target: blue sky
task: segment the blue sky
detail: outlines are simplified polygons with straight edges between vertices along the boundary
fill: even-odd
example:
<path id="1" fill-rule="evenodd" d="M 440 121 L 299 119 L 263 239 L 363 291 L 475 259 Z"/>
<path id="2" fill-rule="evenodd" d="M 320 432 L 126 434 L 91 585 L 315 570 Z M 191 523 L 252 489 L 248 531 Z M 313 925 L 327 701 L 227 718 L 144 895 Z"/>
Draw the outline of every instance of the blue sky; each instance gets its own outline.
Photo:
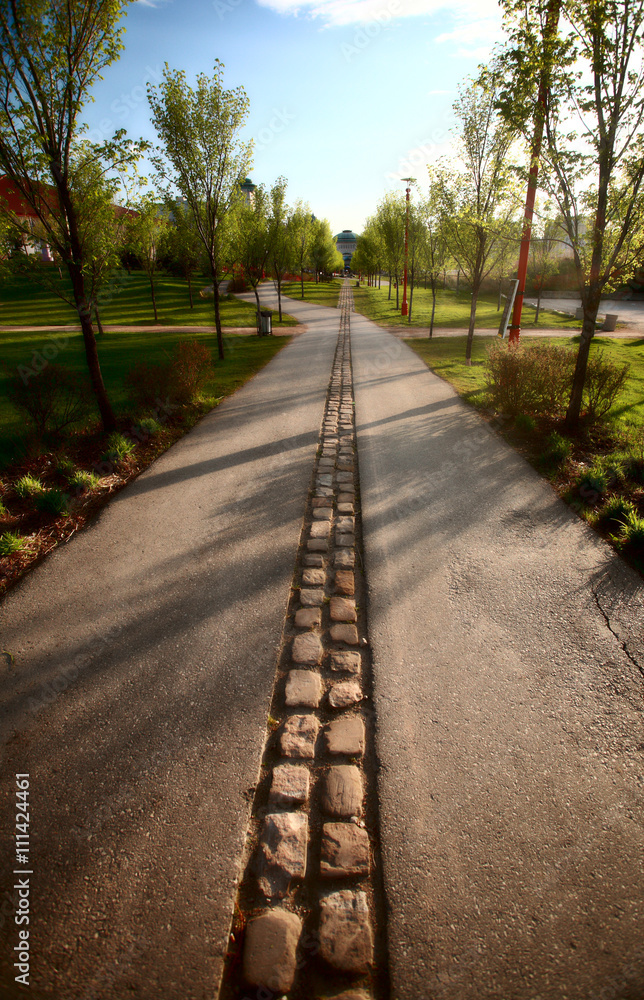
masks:
<path id="1" fill-rule="evenodd" d="M 131 136 L 154 139 L 144 85 L 159 78 L 164 64 L 185 70 L 191 82 L 200 70 L 211 74 L 215 57 L 225 63 L 225 87 L 243 86 L 250 97 L 250 115 L 244 137 L 256 139 L 252 180 L 269 184 L 281 173 L 289 179 L 288 198 L 307 200 L 317 216 L 328 218 L 334 233 L 349 227 L 358 231 L 386 190 L 405 187 L 398 178 L 410 175 L 424 179 L 426 164 L 449 149 L 452 105 L 459 83 L 474 72 L 501 34 L 497 0 L 299 0 L 139 0 L 131 5 L 126 19 L 125 50 L 93 90 L 94 99 L 85 116 L 95 138 L 125 126 Z"/>

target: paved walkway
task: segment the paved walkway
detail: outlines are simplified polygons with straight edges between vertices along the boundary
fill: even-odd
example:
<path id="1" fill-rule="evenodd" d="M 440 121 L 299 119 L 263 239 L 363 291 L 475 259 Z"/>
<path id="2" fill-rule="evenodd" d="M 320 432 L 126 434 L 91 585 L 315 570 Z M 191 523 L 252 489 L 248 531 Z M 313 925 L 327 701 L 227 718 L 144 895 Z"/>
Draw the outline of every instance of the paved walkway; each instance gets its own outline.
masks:
<path id="1" fill-rule="evenodd" d="M 353 313 L 352 349 L 377 733 L 382 844 L 388 905 L 392 997 L 396 1000 L 640 1000 L 644 995 L 643 734 L 644 587 L 555 496 L 547 485 L 397 339 Z M 14 774 L 29 772 L 32 787 L 33 995 L 79 1000 L 133 997 L 195 1000 L 215 997 L 263 742 L 296 551 L 338 329 L 339 312 L 291 301 L 288 307 L 309 329 L 122 493 L 90 528 L 57 551 L 0 604 L 1 645 L 16 658 L 1 669 L 3 888 L 11 883 Z M 7 985 L 14 975 L 8 945 L 16 935 L 2 897 L 0 979 Z"/>
<path id="2" fill-rule="evenodd" d="M 352 336 L 358 446 L 379 743 L 381 820 L 394 998 L 398 1000 L 583 1000 L 644 997 L 644 869 L 643 584 L 553 493 L 549 486 L 401 342 L 354 314 Z"/>
<path id="3" fill-rule="evenodd" d="M 111 503 L 95 524 L 55 552 L 0 604 L 0 649 L 12 652 L 14 664 L 2 660 L 0 730 L 2 741 L 2 892 L 12 885 L 14 773 L 31 773 L 33 995 L 68 1000 L 143 998 L 154 1000 L 212 1000 L 221 971 L 252 796 L 257 779 L 285 610 L 338 331 L 338 311 L 303 306 L 299 313 L 310 328 L 243 388 L 214 411 Z M 6 988 L 13 979 L 12 958 L 17 929 L 5 916 L 0 917 L 0 981 Z"/>

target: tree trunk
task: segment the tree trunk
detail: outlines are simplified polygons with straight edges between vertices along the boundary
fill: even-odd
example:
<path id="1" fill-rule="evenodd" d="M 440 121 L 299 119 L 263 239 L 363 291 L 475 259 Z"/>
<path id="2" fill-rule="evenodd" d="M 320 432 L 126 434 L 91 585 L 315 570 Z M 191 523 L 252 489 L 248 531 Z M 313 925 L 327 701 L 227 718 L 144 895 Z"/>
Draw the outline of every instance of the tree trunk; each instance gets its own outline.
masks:
<path id="1" fill-rule="evenodd" d="M 431 282 L 432 294 L 432 310 L 431 314 L 430 323 L 429 337 L 432 338 L 433 334 L 434 321 L 436 302 L 436 282 L 435 277 L 432 276 Z"/>
<path id="2" fill-rule="evenodd" d="M 497 308 L 497 312 L 501 310 L 502 288 L 502 278 L 499 278 L 498 291 Z"/>
<path id="3" fill-rule="evenodd" d="M 281 287 L 282 279 L 277 277 L 276 281 L 278 294 L 278 303 L 279 321 L 282 322 L 282 316 L 281 293 Z"/>
<path id="4" fill-rule="evenodd" d="M 466 363 L 469 367 L 471 363 L 472 348 L 475 324 L 476 310 L 480 284 L 478 282 L 473 285 L 471 304 L 470 318 L 468 332 L 466 350 Z"/>
<path id="5" fill-rule="evenodd" d="M 391 298 L 392 280 L 392 275 L 390 271 L 389 273 L 389 285 L 388 300 L 392 299 Z"/>
<path id="6" fill-rule="evenodd" d="M 537 304 L 534 323 L 535 327 L 538 323 L 539 317 L 542 292 L 542 287 L 539 287 Z"/>
<path id="7" fill-rule="evenodd" d="M 398 275 L 396 271 L 395 275 L 396 295 L 396 310 L 398 313 L 399 309 L 399 284 Z"/>
<path id="8" fill-rule="evenodd" d="M 303 271 L 303 267 L 300 272 L 301 288 L 301 299 L 304 299 L 304 284 Z"/>
<path id="9" fill-rule="evenodd" d="M 456 289 L 456 293 L 458 296 L 460 285 L 460 269 L 457 270 Z"/>
<path id="10" fill-rule="evenodd" d="M 599 296 L 594 303 L 584 302 L 584 316 L 579 348 L 577 356 L 570 400 L 564 424 L 565 430 L 571 434 L 578 433 L 582 401 L 591 342 L 595 332 L 596 319 L 599 306 Z"/>
<path id="11" fill-rule="evenodd" d="M 116 430 L 116 419 L 106 391 L 101 372 L 96 341 L 91 320 L 91 309 L 85 297 L 83 276 L 72 267 L 68 266 L 81 327 L 86 357 L 92 388 L 95 395 L 104 431 L 109 432 Z"/>
<path id="12" fill-rule="evenodd" d="M 219 285 L 215 265 L 211 261 L 211 275 L 213 279 L 214 299 L 214 305 L 216 332 L 218 349 L 218 356 L 220 360 L 224 360 L 224 348 L 220 312 L 220 304 Z"/>
<path id="13" fill-rule="evenodd" d="M 382 288 L 381 287 L 381 275 L 379 271 L 378 276 L 378 289 Z"/>
<path id="14" fill-rule="evenodd" d="M 190 309 L 193 309 L 194 304 L 193 301 L 192 284 L 190 271 L 187 274 L 187 280 L 189 293 L 189 297 Z"/>
<path id="15" fill-rule="evenodd" d="M 150 271 L 148 276 L 149 276 L 150 285 L 151 289 L 151 296 L 153 305 L 154 319 L 155 323 L 158 323 L 157 305 L 156 304 L 155 290 L 153 273 L 154 272 Z"/>
<path id="16" fill-rule="evenodd" d="M 104 330 L 101 321 L 97 304 L 94 301 L 93 311 L 94 309 L 94 314 L 96 321 L 98 332 L 101 337 L 104 335 Z"/>

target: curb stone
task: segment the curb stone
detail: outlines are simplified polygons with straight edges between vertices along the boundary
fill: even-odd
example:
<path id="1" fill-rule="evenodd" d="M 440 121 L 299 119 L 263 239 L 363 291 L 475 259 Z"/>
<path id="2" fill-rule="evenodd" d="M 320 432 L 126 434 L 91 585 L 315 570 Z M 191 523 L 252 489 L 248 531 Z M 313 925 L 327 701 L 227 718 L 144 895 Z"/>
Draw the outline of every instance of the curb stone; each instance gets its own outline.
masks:
<path id="1" fill-rule="evenodd" d="M 390 995 L 373 742 L 374 711 L 364 706 L 370 699 L 371 668 L 365 610 L 366 586 L 356 566 L 356 551 L 361 539 L 360 510 L 355 498 L 358 481 L 350 343 L 351 292 L 347 282 L 342 290 L 340 328 L 297 562 L 285 625 L 260 779 L 255 794 L 244 864 L 219 1000 L 258 1000 L 278 994 L 288 1000 L 389 1000 Z"/>

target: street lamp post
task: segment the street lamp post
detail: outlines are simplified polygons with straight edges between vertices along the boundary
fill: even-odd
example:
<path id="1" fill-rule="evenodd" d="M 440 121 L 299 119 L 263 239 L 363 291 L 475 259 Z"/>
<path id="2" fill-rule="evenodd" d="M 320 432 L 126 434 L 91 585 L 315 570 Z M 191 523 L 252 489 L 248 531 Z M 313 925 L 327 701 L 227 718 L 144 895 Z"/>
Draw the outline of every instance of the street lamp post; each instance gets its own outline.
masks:
<path id="1" fill-rule="evenodd" d="M 401 179 L 407 184 L 406 191 L 406 217 L 405 232 L 404 255 L 404 283 L 403 298 L 401 310 L 401 315 L 406 317 L 408 313 L 407 298 L 408 262 L 408 240 L 409 218 L 409 209 L 411 185 L 416 179 L 410 177 Z"/>

